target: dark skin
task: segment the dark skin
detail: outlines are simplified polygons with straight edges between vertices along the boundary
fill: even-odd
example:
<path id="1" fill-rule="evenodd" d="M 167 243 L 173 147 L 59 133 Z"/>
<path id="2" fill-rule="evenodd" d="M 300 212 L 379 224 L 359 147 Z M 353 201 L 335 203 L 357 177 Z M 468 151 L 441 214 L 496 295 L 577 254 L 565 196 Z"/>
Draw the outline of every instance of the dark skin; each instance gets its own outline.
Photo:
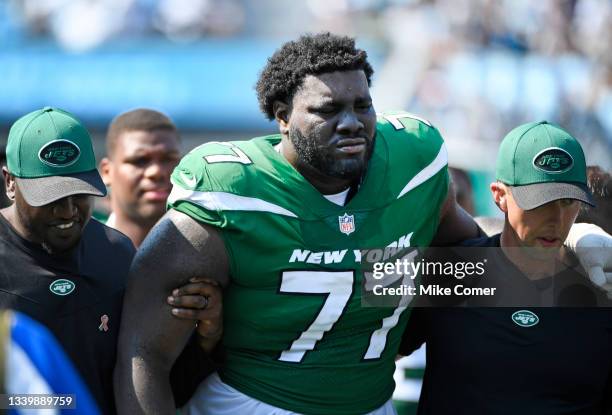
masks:
<path id="1" fill-rule="evenodd" d="M 180 159 L 180 142 L 177 132 L 165 129 L 149 131 L 132 130 L 119 133 L 112 154 L 102 159 L 100 163 L 100 171 L 105 184 L 111 188 L 111 207 L 116 217 L 115 228 L 129 237 L 137 248 L 141 244 L 146 235 L 157 221 L 166 211 L 166 200 L 171 190 L 170 175 Z"/>
<path id="2" fill-rule="evenodd" d="M 180 159 L 180 140 L 177 132 L 169 129 L 157 129 L 152 131 L 140 130 L 127 130 L 120 133 L 111 154 L 100 161 L 100 173 L 106 185 L 112 189 L 111 206 L 116 218 L 114 227 L 129 237 L 137 249 L 155 223 L 162 217 L 166 209 L 165 203 L 171 189 L 170 175 Z M 205 350 L 211 350 L 221 335 L 220 322 L 199 318 L 208 315 L 200 310 L 221 302 L 218 297 L 215 302 L 206 300 L 214 296 L 220 297 L 220 288 L 212 281 L 196 280 L 182 287 L 175 289 L 167 299 L 168 304 L 174 307 L 171 312 L 177 317 L 192 320 L 200 320 L 197 327 L 200 344 Z"/>
<path id="3" fill-rule="evenodd" d="M 175 409 L 169 381 L 169 373 L 174 362 L 183 349 L 195 327 L 192 322 L 175 319 L 161 308 L 166 300 L 166 293 L 196 277 L 205 278 L 227 285 L 229 281 L 229 267 L 222 239 L 214 228 L 202 224 L 181 213 L 172 210 L 165 215 L 145 239 L 133 261 L 126 293 L 120 333 L 117 363 L 115 369 L 115 392 L 118 412 L 122 414 L 172 414 Z M 208 319 L 213 322 L 220 321 L 219 309 L 215 304 L 222 296 L 211 296 L 211 310 L 217 310 L 216 316 L 211 312 Z"/>
<path id="4" fill-rule="evenodd" d="M 50 204 L 38 207 L 30 206 L 25 200 L 14 177 L 3 167 L 3 174 L 7 197 L 15 202 L 0 211 L 21 237 L 31 242 L 41 244 L 46 251 L 53 255 L 67 252 L 78 244 L 84 227 L 90 221 L 92 208 L 92 197 L 87 195 L 75 195 L 60 199 Z M 195 321 L 199 322 L 197 328 L 200 344 L 206 350 L 211 350 L 219 339 L 222 331 L 219 316 L 221 312 L 221 288 L 213 281 L 195 279 L 166 290 L 171 295 L 167 297 L 167 304 L 172 306 L 171 313 L 178 318 L 188 321 L 193 325 Z M 168 308 L 163 307 L 164 312 L 169 315 Z"/>
<path id="5" fill-rule="evenodd" d="M 0 211 L 9 222 L 23 238 L 32 242 L 41 244 L 45 250 L 51 254 L 56 254 L 68 251 L 78 244 L 84 227 L 91 218 L 92 206 L 91 196 L 85 195 L 76 195 L 63 198 L 43 206 L 35 207 L 28 204 L 21 193 L 15 177 L 10 174 L 7 169 L 3 168 L 4 181 L 7 197 L 15 202 L 11 205 Z"/>
<path id="6" fill-rule="evenodd" d="M 364 173 L 373 146 L 376 124 L 376 116 L 365 75 L 362 70 L 325 73 L 317 76 L 309 75 L 305 77 L 302 85 L 295 94 L 290 105 L 277 100 L 274 105 L 274 112 L 282 137 L 282 154 L 309 182 L 323 194 L 335 194 L 358 182 Z M 296 144 L 297 140 L 310 141 L 310 146 Z"/>
<path id="7" fill-rule="evenodd" d="M 211 279 L 226 287 L 230 278 L 227 254 L 219 231 L 176 211 L 169 211 L 147 237 L 138 252 L 131 268 L 121 328 L 118 359 L 115 372 L 115 392 L 119 414 L 172 414 L 174 409 L 168 378 L 169 370 L 193 331 L 193 325 L 174 319 L 162 312 L 159 306 L 164 300 L 164 293 L 196 276 Z M 277 101 L 273 107 L 282 137 L 281 154 L 316 188 L 323 194 L 337 193 L 358 182 L 365 171 L 375 133 L 375 116 L 364 71 L 354 70 L 307 76 L 290 103 Z M 439 243 L 451 243 L 478 236 L 478 226 L 458 205 L 451 190 L 441 212 L 441 220 L 436 238 Z M 315 141 L 306 149 L 320 155 L 324 160 L 313 161 L 298 141 L 303 137 Z"/>

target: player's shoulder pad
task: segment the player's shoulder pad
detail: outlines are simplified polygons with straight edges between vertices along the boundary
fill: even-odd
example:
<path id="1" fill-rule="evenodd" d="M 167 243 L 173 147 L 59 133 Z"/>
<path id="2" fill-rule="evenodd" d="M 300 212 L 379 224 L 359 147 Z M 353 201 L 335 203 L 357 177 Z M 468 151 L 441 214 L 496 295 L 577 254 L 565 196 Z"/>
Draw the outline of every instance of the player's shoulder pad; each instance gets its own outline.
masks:
<path id="1" fill-rule="evenodd" d="M 183 157 L 171 176 L 171 180 L 174 186 L 178 186 L 186 190 L 206 192 L 216 191 L 240 193 L 240 188 L 248 185 L 246 182 L 250 176 L 256 175 L 258 167 L 255 161 L 261 159 L 261 153 L 253 139 L 248 141 L 209 142 L 195 148 Z"/>
<path id="2" fill-rule="evenodd" d="M 432 163 L 442 161 L 446 164 L 447 160 L 443 138 L 437 129 L 426 119 L 404 111 L 392 110 L 377 114 L 377 137 L 384 139 L 389 150 L 390 162 L 397 162 L 403 165 L 421 169 L 426 167 Z"/>

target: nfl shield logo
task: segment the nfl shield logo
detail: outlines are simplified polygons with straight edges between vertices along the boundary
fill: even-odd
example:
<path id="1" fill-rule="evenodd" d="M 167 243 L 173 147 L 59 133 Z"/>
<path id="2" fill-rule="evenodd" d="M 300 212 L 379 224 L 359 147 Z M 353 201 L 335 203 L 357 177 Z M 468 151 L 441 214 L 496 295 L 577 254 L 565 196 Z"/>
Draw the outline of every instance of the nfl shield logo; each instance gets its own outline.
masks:
<path id="1" fill-rule="evenodd" d="M 339 222 L 339 228 L 341 232 L 347 235 L 351 234 L 355 229 L 354 217 L 353 215 L 349 215 L 345 213 L 343 216 L 339 216 L 338 218 Z"/>

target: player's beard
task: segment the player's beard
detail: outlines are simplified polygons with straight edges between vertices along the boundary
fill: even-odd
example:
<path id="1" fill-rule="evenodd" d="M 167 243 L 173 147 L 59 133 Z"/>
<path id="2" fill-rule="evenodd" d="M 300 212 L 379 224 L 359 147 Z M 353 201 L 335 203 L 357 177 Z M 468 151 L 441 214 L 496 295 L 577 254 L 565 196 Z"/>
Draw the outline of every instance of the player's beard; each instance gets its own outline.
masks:
<path id="1" fill-rule="evenodd" d="M 309 138 L 305 136 L 295 127 L 290 127 L 288 136 L 294 147 L 300 164 L 304 164 L 325 175 L 331 177 L 354 180 L 359 178 L 363 175 L 368 160 L 371 154 L 373 140 L 369 140 L 367 144 L 368 146 L 364 157 L 338 158 L 334 157 L 334 148 L 327 146 L 317 144 L 323 142 L 317 134 Z"/>

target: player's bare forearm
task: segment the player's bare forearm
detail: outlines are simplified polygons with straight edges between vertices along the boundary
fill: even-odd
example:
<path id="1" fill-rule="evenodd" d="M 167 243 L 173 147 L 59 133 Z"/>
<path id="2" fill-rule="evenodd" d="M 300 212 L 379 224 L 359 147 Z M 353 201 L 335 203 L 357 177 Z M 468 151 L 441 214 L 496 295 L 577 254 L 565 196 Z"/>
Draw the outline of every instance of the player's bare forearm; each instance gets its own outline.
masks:
<path id="1" fill-rule="evenodd" d="M 134 358 L 129 361 L 119 360 L 115 368 L 115 391 L 117 414 L 164 414 L 169 415 L 175 413 L 174 402 L 171 389 L 168 380 L 159 383 L 158 379 L 167 379 L 169 375 L 167 368 L 155 363 L 155 360 L 145 357 Z"/>
<path id="2" fill-rule="evenodd" d="M 431 244 L 433 246 L 444 246 L 457 244 L 464 240 L 476 238 L 484 234 L 472 217 L 457 203 L 453 184 L 449 188 L 448 195 L 441 210 L 440 217 L 440 222 L 435 237 Z"/>
<path id="3" fill-rule="evenodd" d="M 118 349 L 118 358 L 115 370 L 115 392 L 118 414 L 172 414 L 175 409 L 169 382 L 170 369 L 185 345 L 195 326 L 195 321 L 178 319 L 171 314 L 166 295 L 175 287 L 186 284 L 192 277 L 204 277 L 217 280 L 223 283 L 227 282 L 227 263 L 220 237 L 213 231 L 203 227 L 191 219 L 177 212 L 169 212 L 153 229 L 141 246 L 132 264 L 125 299 Z"/>

